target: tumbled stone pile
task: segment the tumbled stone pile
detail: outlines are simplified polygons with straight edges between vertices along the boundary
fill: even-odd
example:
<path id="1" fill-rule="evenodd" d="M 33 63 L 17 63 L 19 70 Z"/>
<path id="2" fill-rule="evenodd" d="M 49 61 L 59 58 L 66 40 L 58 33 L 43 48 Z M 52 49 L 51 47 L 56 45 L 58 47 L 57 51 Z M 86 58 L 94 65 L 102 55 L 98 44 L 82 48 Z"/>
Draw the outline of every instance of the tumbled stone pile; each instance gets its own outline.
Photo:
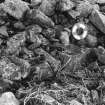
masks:
<path id="1" fill-rule="evenodd" d="M 104 92 L 105 84 L 105 0 L 1 0 L 0 3 L 0 105 L 55 105 L 100 105 L 105 104 L 105 90 Z"/>

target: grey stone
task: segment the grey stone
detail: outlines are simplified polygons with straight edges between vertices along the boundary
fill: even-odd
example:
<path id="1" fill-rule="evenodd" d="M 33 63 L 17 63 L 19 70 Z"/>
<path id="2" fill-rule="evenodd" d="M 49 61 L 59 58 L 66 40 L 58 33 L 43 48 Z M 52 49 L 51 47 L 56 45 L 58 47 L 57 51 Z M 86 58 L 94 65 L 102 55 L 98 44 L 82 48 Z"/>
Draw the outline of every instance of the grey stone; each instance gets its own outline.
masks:
<path id="1" fill-rule="evenodd" d="M 34 10 L 30 10 L 27 14 L 27 16 L 31 23 L 32 21 L 33 25 L 34 23 L 46 28 L 50 27 L 54 27 L 54 22 L 47 16 L 42 12 L 41 11 L 37 9 L 32 9 Z"/>
<path id="2" fill-rule="evenodd" d="M 2 94 L 0 98 L 0 105 L 19 105 L 19 101 L 16 99 L 15 95 L 11 92 L 6 92 Z"/>
<path id="3" fill-rule="evenodd" d="M 23 15 L 25 11 L 29 9 L 28 4 L 25 2 L 21 0 L 6 0 L 4 1 L 6 2 L 2 3 L 2 7 L 5 12 L 18 19 L 22 18 Z"/>
<path id="4" fill-rule="evenodd" d="M 76 100 L 75 99 L 71 101 L 70 104 L 71 105 L 84 105 L 82 104 Z"/>
<path id="5" fill-rule="evenodd" d="M 61 0 L 60 4 L 59 4 L 61 11 L 66 11 L 70 10 L 74 7 L 75 7 L 74 1 L 73 3 L 71 0 Z"/>
<path id="6" fill-rule="evenodd" d="M 43 0 L 39 8 L 45 15 L 50 16 L 54 14 L 55 13 L 56 1 L 57 0 Z"/>
<path id="7" fill-rule="evenodd" d="M 34 6 L 36 6 L 40 4 L 41 4 L 42 0 L 31 0 L 31 4 Z"/>
<path id="8" fill-rule="evenodd" d="M 9 53 L 13 53 L 19 50 L 19 47 L 24 44 L 24 43 L 26 39 L 25 34 L 26 36 L 25 32 L 20 32 L 22 33 L 19 33 L 10 38 L 7 43 L 7 47 L 6 52 Z"/>
<path id="9" fill-rule="evenodd" d="M 89 18 L 89 19 L 101 32 L 105 33 L 105 15 L 104 15 L 99 11 L 95 9 L 94 9 L 91 14 Z"/>

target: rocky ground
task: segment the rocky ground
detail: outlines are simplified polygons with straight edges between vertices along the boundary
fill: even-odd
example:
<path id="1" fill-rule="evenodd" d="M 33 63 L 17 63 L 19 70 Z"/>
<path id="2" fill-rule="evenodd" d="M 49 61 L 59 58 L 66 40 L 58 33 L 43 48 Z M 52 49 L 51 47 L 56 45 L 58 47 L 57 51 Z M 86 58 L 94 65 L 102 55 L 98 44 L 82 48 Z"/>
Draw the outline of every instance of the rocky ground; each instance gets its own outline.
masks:
<path id="1" fill-rule="evenodd" d="M 105 0 L 1 0 L 0 3 L 0 105 L 104 105 L 105 103 Z"/>

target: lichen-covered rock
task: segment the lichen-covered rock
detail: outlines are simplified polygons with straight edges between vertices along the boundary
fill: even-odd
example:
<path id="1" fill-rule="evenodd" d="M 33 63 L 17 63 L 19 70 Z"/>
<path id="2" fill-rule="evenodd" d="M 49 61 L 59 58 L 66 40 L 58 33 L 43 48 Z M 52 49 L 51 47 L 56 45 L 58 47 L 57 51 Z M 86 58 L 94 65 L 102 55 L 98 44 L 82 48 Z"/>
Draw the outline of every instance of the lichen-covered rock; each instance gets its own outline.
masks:
<path id="1" fill-rule="evenodd" d="M 42 2 L 39 8 L 45 15 L 50 16 L 54 14 L 55 13 L 56 1 L 57 0 L 42 0 Z"/>
<path id="2" fill-rule="evenodd" d="M 2 5 L 2 7 L 4 11 L 17 19 L 23 18 L 22 17 L 25 11 L 29 9 L 28 4 L 25 2 L 21 0 L 5 0 L 5 1 Z"/>
<path id="3" fill-rule="evenodd" d="M 11 92 L 6 92 L 2 94 L 0 98 L 0 105 L 19 105 L 20 104 L 18 100 L 16 99 L 15 95 Z"/>
<path id="4" fill-rule="evenodd" d="M 34 23 L 46 28 L 50 27 L 54 27 L 54 22 L 47 16 L 42 12 L 40 10 L 36 9 L 34 9 L 30 10 L 27 14 L 27 17 L 30 23 L 34 24 Z"/>

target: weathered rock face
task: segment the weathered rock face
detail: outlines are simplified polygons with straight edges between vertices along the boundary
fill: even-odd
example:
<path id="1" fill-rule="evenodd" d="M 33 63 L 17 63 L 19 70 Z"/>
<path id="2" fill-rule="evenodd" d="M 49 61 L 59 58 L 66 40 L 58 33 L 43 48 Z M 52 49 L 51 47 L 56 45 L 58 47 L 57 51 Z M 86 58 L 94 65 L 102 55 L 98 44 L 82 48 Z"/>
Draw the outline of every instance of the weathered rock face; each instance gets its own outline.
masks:
<path id="1" fill-rule="evenodd" d="M 29 9 L 28 4 L 27 3 L 20 0 L 5 0 L 5 2 L 1 5 L 4 11 L 17 19 L 23 18 L 22 17 L 25 11 Z"/>
<path id="2" fill-rule="evenodd" d="M 19 105 L 19 101 L 16 99 L 15 95 L 11 92 L 6 92 L 2 94 L 0 98 L 0 105 Z"/>
<path id="3" fill-rule="evenodd" d="M 91 14 L 89 18 L 92 23 L 101 31 L 104 33 L 105 33 L 105 15 L 104 15 L 99 11 L 95 9 L 94 9 Z"/>

